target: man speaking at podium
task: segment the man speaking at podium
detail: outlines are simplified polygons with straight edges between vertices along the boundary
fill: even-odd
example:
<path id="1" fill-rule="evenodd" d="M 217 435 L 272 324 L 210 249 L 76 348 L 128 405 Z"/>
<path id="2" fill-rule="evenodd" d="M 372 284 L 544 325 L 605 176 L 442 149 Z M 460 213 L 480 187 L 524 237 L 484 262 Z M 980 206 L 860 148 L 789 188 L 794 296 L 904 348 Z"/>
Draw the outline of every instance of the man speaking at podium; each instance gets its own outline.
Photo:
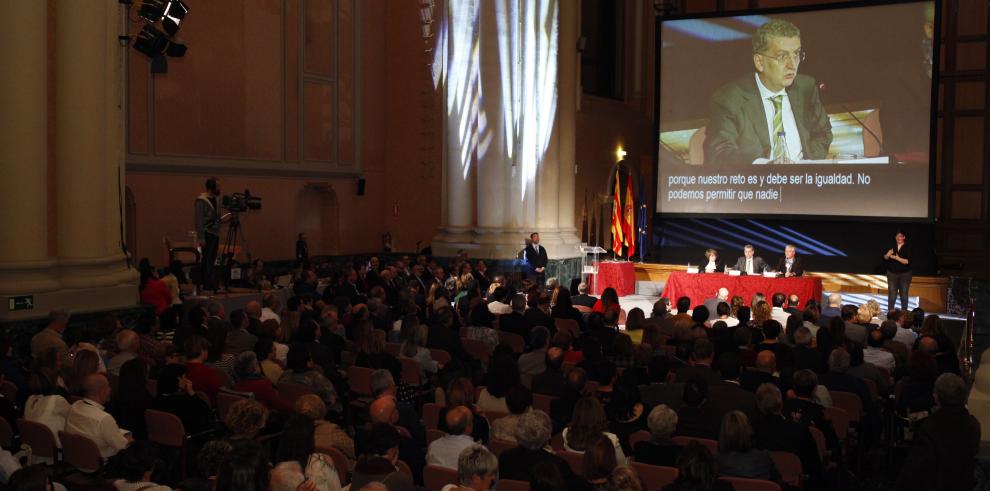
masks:
<path id="1" fill-rule="evenodd" d="M 796 73 L 806 55 L 802 48 L 799 29 L 793 23 L 779 19 L 772 19 L 758 28 L 752 39 L 752 52 L 755 74 L 744 76 L 716 90 L 710 98 L 711 118 L 707 128 L 704 146 L 705 162 L 716 165 L 735 165 L 752 163 L 757 159 L 764 158 L 774 162 L 788 162 L 800 159 L 825 159 L 832 140 L 831 126 L 821 101 L 814 78 Z"/>

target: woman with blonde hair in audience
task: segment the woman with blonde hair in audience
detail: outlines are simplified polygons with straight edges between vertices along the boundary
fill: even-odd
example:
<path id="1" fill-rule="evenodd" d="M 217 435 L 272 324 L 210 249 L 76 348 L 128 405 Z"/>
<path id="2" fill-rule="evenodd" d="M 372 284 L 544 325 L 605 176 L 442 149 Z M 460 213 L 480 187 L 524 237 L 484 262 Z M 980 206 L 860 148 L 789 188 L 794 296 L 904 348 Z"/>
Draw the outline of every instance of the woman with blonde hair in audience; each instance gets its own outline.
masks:
<path id="1" fill-rule="evenodd" d="M 608 489 L 608 485 L 612 472 L 617 466 L 616 456 L 611 441 L 605 435 L 598 435 L 584 452 L 582 460 L 581 470 L 581 474 L 588 484 L 590 490 L 596 491 Z"/>
<path id="2" fill-rule="evenodd" d="M 339 450 L 352 462 L 356 459 L 353 440 L 341 427 L 325 419 L 327 412 L 326 406 L 320 398 L 314 394 L 306 394 L 295 400 L 295 412 L 311 419 L 315 425 L 314 432 L 314 445 L 318 448 L 335 448 Z"/>
<path id="3" fill-rule="evenodd" d="M 562 435 L 564 448 L 569 451 L 583 453 L 603 434 L 612 443 L 616 462 L 622 464 L 626 464 L 626 458 L 617 436 L 613 433 L 608 432 L 608 421 L 604 410 L 600 402 L 592 396 L 585 396 L 577 401 L 571 421 L 563 431 Z"/>
<path id="4" fill-rule="evenodd" d="M 772 310 L 770 304 L 765 301 L 760 301 L 755 304 L 752 313 L 752 319 L 750 322 L 750 326 L 758 329 L 762 328 L 763 323 L 773 318 L 771 314 Z"/>

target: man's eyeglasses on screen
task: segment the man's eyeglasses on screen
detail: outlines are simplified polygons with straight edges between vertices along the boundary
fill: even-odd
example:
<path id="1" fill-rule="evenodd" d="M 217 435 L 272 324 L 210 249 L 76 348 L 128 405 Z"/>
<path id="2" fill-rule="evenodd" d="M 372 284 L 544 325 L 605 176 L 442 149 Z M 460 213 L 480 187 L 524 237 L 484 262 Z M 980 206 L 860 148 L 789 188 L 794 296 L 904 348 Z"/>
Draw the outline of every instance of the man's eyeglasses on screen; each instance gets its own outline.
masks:
<path id="1" fill-rule="evenodd" d="M 780 64 L 785 64 L 789 61 L 795 64 L 801 63 L 806 60 L 806 52 L 802 50 L 792 53 L 781 53 L 775 56 L 764 53 L 757 53 Z"/>

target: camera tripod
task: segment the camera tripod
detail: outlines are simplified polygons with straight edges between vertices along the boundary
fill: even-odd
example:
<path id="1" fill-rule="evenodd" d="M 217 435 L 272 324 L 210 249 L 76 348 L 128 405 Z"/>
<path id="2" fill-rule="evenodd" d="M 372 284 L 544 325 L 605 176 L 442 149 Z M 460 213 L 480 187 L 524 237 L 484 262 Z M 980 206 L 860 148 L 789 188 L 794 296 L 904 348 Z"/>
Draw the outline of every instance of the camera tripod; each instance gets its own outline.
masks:
<path id="1" fill-rule="evenodd" d="M 221 253 L 219 256 L 221 269 L 223 272 L 225 281 L 230 279 L 230 268 L 236 254 L 236 247 L 239 239 L 244 245 L 245 253 L 249 263 L 251 259 L 251 253 L 246 238 L 244 237 L 238 211 L 231 211 L 229 214 L 229 221 L 226 236 L 221 248 Z"/>

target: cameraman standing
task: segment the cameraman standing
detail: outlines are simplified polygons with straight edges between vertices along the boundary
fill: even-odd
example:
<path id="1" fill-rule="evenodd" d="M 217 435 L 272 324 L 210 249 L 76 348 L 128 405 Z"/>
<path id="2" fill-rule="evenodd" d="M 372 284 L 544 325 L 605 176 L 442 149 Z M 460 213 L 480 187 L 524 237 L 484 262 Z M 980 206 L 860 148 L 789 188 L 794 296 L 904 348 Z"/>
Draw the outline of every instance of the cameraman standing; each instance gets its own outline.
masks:
<path id="1" fill-rule="evenodd" d="M 202 290 L 216 290 L 214 274 L 214 266 L 219 246 L 220 217 L 219 202 L 220 191 L 219 182 L 214 176 L 206 180 L 206 192 L 199 195 L 195 201 L 195 220 L 197 236 L 201 250 L 200 267 L 200 284 Z"/>

